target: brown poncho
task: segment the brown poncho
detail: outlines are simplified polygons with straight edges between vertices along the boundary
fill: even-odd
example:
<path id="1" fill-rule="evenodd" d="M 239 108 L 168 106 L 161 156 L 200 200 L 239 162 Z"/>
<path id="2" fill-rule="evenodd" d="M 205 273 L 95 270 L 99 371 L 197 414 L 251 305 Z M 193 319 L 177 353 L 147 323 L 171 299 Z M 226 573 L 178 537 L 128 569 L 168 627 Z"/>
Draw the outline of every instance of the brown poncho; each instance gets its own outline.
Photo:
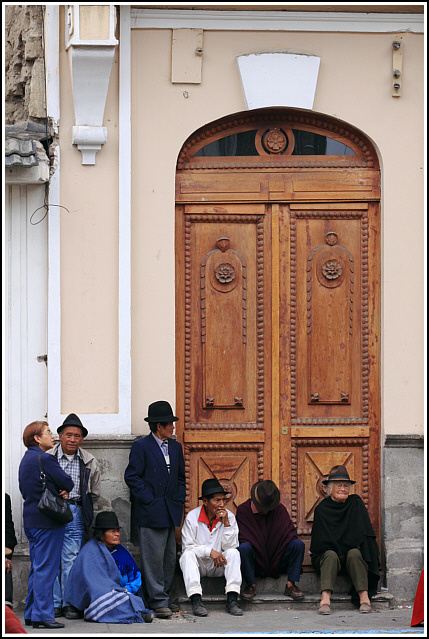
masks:
<path id="1" fill-rule="evenodd" d="M 328 550 L 334 550 L 338 555 L 340 559 L 344 559 L 348 551 L 353 548 L 359 548 L 363 558 L 368 565 L 368 588 L 370 596 L 376 593 L 379 576 L 379 552 L 375 534 L 366 507 L 359 495 L 351 494 L 344 503 L 336 502 L 330 497 L 324 499 L 316 508 L 314 512 L 314 520 L 312 528 L 310 551 L 313 563 L 316 557 L 321 555 Z M 342 562 L 342 572 L 344 572 L 343 561 Z"/>
<path id="2" fill-rule="evenodd" d="M 239 543 L 247 542 L 251 544 L 255 552 L 256 563 L 255 572 L 259 577 L 278 577 L 278 566 L 282 555 L 288 543 L 293 539 L 299 538 L 296 529 L 285 507 L 281 504 L 265 515 L 254 513 L 251 508 L 251 500 L 249 499 L 239 506 L 236 513 L 236 517 L 239 529 Z"/>

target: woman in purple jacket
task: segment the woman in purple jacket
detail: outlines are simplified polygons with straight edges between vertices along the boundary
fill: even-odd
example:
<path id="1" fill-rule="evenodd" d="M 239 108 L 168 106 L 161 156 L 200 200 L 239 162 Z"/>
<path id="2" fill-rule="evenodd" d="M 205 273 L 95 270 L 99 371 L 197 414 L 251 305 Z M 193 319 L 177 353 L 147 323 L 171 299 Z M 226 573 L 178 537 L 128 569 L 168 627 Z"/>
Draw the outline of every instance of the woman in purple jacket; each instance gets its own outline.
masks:
<path id="1" fill-rule="evenodd" d="M 23 434 L 23 443 L 28 448 L 19 466 L 19 488 L 24 500 L 23 516 L 25 533 L 29 541 L 31 567 L 28 579 L 28 591 L 24 614 L 25 624 L 37 628 L 57 629 L 65 626 L 55 621 L 53 598 L 53 584 L 59 569 L 65 526 L 39 512 L 38 505 L 43 490 L 38 459 L 42 453 L 42 462 L 48 488 L 65 499 L 74 486 L 72 479 L 63 471 L 55 457 L 45 453 L 54 445 L 54 438 L 46 421 L 35 421 L 26 427 Z"/>

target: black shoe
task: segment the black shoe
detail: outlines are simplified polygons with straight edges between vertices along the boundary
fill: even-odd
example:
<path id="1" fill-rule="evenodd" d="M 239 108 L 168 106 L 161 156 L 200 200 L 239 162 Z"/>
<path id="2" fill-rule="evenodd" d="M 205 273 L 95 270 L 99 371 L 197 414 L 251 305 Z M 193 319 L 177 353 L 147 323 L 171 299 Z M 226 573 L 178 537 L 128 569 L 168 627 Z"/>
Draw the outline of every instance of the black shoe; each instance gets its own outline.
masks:
<path id="1" fill-rule="evenodd" d="M 65 617 L 70 620 L 82 618 L 83 616 L 83 612 L 71 605 L 69 605 L 63 608 L 63 612 Z"/>
<path id="2" fill-rule="evenodd" d="M 169 603 L 169 607 L 173 613 L 176 613 L 180 611 L 180 606 L 176 603 L 174 601 L 170 601 Z"/>
<path id="3" fill-rule="evenodd" d="M 145 623 L 152 623 L 153 620 L 155 616 L 154 613 L 150 612 L 146 613 L 143 613 L 142 616 Z"/>
<path id="4" fill-rule="evenodd" d="M 33 628 L 38 628 L 55 629 L 64 628 L 65 626 L 64 624 L 56 622 L 53 620 L 49 620 L 45 621 L 33 621 L 32 626 L 33 624 Z"/>
<path id="5" fill-rule="evenodd" d="M 25 625 L 26 626 L 32 626 L 32 622 L 31 619 L 24 619 Z"/>
<path id="6" fill-rule="evenodd" d="M 63 616 L 63 609 L 60 607 L 56 607 L 54 608 L 55 618 L 58 618 Z"/>
<path id="7" fill-rule="evenodd" d="M 226 609 L 228 613 L 234 616 L 240 616 L 244 615 L 242 610 L 239 606 L 237 600 L 237 593 L 235 592 L 228 592 L 227 595 L 227 600 Z"/>
<path id="8" fill-rule="evenodd" d="M 208 611 L 207 610 L 204 606 L 202 602 L 202 598 L 200 594 L 195 594 L 190 597 L 191 601 L 193 613 L 196 616 L 200 617 L 204 617 L 208 615 Z"/>

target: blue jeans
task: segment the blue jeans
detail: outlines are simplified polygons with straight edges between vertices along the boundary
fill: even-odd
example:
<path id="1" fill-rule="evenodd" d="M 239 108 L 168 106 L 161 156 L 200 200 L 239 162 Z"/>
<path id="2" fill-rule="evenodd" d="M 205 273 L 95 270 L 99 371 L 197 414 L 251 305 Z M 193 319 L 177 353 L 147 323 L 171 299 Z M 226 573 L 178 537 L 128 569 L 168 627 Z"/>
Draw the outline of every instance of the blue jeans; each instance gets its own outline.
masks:
<path id="1" fill-rule="evenodd" d="M 64 594 L 67 581 L 70 571 L 77 556 L 83 544 L 85 529 L 81 506 L 70 504 L 70 508 L 73 515 L 73 519 L 65 528 L 65 533 L 62 548 L 60 569 L 55 580 L 53 593 L 54 599 L 54 608 L 60 608 L 68 605 L 64 598 Z"/>
<path id="2" fill-rule="evenodd" d="M 287 574 L 290 582 L 298 582 L 300 578 L 301 568 L 305 550 L 305 543 L 298 539 L 293 539 L 287 545 L 283 553 L 279 563 L 278 570 L 279 574 Z M 255 585 L 255 553 L 253 548 L 250 543 L 246 542 L 239 545 L 238 549 L 240 553 L 241 561 L 241 568 L 243 579 L 248 585 Z"/>
<path id="3" fill-rule="evenodd" d="M 25 605 L 24 618 L 33 621 L 43 621 L 54 620 L 53 585 L 60 563 L 61 550 L 64 533 L 64 527 L 54 529 L 45 529 L 25 528 L 25 533 L 29 541 L 29 546 L 31 565 L 28 580 L 28 592 Z"/>

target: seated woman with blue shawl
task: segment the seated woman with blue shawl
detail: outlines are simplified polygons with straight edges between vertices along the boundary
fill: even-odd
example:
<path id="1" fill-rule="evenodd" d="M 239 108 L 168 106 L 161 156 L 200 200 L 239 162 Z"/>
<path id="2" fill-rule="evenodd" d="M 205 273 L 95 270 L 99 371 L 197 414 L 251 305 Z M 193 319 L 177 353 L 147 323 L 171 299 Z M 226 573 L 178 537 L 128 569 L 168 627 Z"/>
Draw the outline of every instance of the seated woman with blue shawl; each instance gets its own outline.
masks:
<path id="1" fill-rule="evenodd" d="M 154 616 L 151 610 L 146 609 L 142 598 L 136 594 L 141 586 L 141 574 L 131 554 L 120 542 L 119 523 L 115 512 L 101 512 L 96 517 L 92 539 L 84 545 L 74 563 L 66 585 L 65 598 L 68 603 L 83 611 L 85 620 L 103 623 L 151 623 Z"/>

